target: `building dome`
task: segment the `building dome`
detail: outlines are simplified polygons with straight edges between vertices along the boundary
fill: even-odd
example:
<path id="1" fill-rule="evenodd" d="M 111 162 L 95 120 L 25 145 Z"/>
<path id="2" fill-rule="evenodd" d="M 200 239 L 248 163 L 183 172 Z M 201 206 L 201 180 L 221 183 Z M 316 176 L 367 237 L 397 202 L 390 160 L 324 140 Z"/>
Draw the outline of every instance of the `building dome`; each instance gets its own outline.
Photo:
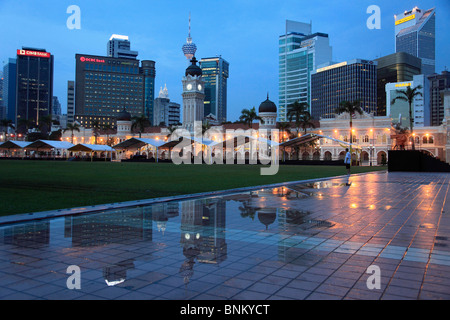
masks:
<path id="1" fill-rule="evenodd" d="M 202 71 L 200 67 L 195 64 L 199 61 L 194 56 L 191 60 L 191 64 L 192 63 L 186 70 L 185 76 L 186 75 L 196 76 L 200 76 L 202 75 Z"/>
<path id="2" fill-rule="evenodd" d="M 128 113 L 124 107 L 124 110 L 119 113 L 118 113 L 117 117 L 117 121 L 131 121 L 131 114 L 129 112 Z"/>
<path id="3" fill-rule="evenodd" d="M 267 99 L 259 105 L 259 113 L 275 113 L 277 112 L 277 108 L 274 102 L 270 101 L 269 98 L 268 96 Z"/>

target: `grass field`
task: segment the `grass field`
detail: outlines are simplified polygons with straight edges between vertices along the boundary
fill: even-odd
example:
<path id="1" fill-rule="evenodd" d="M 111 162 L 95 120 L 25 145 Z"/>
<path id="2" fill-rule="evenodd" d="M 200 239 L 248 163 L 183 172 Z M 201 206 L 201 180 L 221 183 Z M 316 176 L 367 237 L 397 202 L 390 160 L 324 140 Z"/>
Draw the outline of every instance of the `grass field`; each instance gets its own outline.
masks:
<path id="1" fill-rule="evenodd" d="M 254 165 L 175 165 L 171 163 L 125 163 L 89 162 L 22 161 L 1 160 L 0 165 L 0 215 L 7 215 L 51 210 L 152 198 L 211 191 L 222 190 L 243 187 L 342 175 L 346 173 L 345 167 L 319 166 L 280 166 L 278 173 L 272 176 L 260 176 L 260 166 Z M 382 167 L 353 167 L 351 173 L 356 173 L 387 169 Z"/>

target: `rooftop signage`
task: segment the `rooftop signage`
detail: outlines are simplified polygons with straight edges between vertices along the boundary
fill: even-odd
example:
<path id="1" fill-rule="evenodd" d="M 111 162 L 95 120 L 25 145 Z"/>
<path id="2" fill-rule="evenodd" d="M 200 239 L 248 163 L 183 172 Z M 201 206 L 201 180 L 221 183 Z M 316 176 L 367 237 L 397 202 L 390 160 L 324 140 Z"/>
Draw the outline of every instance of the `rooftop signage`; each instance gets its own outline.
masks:
<path id="1" fill-rule="evenodd" d="M 48 52 L 35 51 L 20 49 L 17 50 L 17 55 L 22 56 L 28 56 L 44 58 L 50 58 L 51 56 L 52 55 Z"/>
<path id="2" fill-rule="evenodd" d="M 414 19 L 415 19 L 416 15 L 414 14 L 411 15 L 396 21 L 395 24 L 396 25 L 398 25 Z"/>
<path id="3" fill-rule="evenodd" d="M 90 62 L 101 63 L 105 63 L 105 60 L 103 59 L 91 58 L 82 56 L 81 58 L 80 56 L 80 61 L 83 62 Z"/>

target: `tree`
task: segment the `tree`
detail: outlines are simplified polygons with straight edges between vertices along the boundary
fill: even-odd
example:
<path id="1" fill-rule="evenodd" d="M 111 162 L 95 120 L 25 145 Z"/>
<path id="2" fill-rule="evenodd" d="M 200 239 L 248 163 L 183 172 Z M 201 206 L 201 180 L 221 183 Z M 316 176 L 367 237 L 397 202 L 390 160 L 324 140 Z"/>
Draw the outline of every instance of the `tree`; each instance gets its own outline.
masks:
<path id="1" fill-rule="evenodd" d="M 27 119 L 21 118 L 23 119 L 19 119 L 17 123 L 18 124 L 18 128 L 20 128 L 20 131 L 26 134 L 28 134 L 29 129 L 33 127 L 34 123 L 35 122 L 31 119 Z M 21 130 L 24 129 L 26 130 Z"/>
<path id="2" fill-rule="evenodd" d="M 263 122 L 262 118 L 258 116 L 258 115 L 254 106 L 252 109 L 244 109 L 241 111 L 241 115 L 239 119 L 241 121 L 249 126 L 249 128 L 252 128 L 253 121 L 256 120 Z"/>
<path id="3" fill-rule="evenodd" d="M 106 143 L 107 145 L 111 145 L 112 144 L 110 140 L 110 136 L 113 132 L 114 128 L 112 125 L 108 124 L 104 125 L 103 125 L 102 129 L 103 129 L 105 133 L 107 138 Z"/>
<path id="4" fill-rule="evenodd" d="M 5 119 L 1 119 L 3 120 L 0 120 L 0 126 L 1 126 L 5 137 L 4 141 L 6 141 L 6 135 L 8 131 L 8 128 L 16 129 L 15 128 L 12 120 Z"/>
<path id="5" fill-rule="evenodd" d="M 72 123 L 68 123 L 66 128 L 62 131 L 65 133 L 67 131 L 71 131 L 71 142 L 73 145 L 74 135 L 74 131 L 80 132 L 80 125 L 76 122 Z"/>
<path id="6" fill-rule="evenodd" d="M 51 131 L 51 127 L 53 122 L 51 113 L 50 115 L 48 115 L 41 117 L 39 124 L 39 128 L 41 131 L 42 133 L 45 129 L 47 133 Z"/>
<path id="7" fill-rule="evenodd" d="M 316 128 L 316 127 L 313 121 L 312 123 L 312 118 L 309 112 L 307 111 L 306 110 L 304 114 L 300 116 L 299 124 L 301 128 L 303 128 L 305 135 L 307 131 L 308 126 L 309 127 L 314 128 Z"/>
<path id="8" fill-rule="evenodd" d="M 136 116 L 132 118 L 132 126 L 131 128 L 132 130 L 137 129 L 139 134 L 139 138 L 141 138 L 142 133 L 146 130 L 144 129 L 150 126 L 150 123 L 147 117 L 144 115 L 143 114 L 138 117 Z"/>
<path id="9" fill-rule="evenodd" d="M 393 105 L 398 100 L 406 101 L 409 105 L 410 131 L 411 135 L 413 135 L 413 123 L 414 121 L 412 113 L 412 105 L 414 102 L 415 97 L 420 96 L 422 96 L 422 93 L 418 90 L 422 89 L 422 85 L 419 85 L 412 89 L 410 85 L 404 90 L 396 90 L 396 93 L 400 95 L 392 99 L 391 104 Z M 413 138 L 412 145 L 412 150 L 415 150 L 415 143 Z"/>
<path id="10" fill-rule="evenodd" d="M 97 144 L 98 136 L 100 135 L 100 131 L 101 125 L 99 120 L 93 120 L 91 123 L 92 128 L 94 137 L 94 144 Z"/>
<path id="11" fill-rule="evenodd" d="M 287 117 L 291 123 L 292 122 L 294 118 L 295 120 L 297 131 L 297 137 L 298 135 L 301 127 L 302 117 L 307 111 L 309 107 L 308 104 L 303 102 L 301 104 L 298 100 L 293 103 L 288 105 L 287 108 L 288 108 Z"/>
<path id="12" fill-rule="evenodd" d="M 285 141 L 284 134 L 286 133 L 290 133 L 289 127 L 290 129 L 290 123 L 288 122 L 280 122 L 277 124 L 279 131 L 280 129 L 281 135 L 281 141 L 283 142 Z"/>
<path id="13" fill-rule="evenodd" d="M 361 115 L 363 111 L 361 107 L 361 102 L 358 100 L 356 100 L 352 102 L 348 101 L 342 101 L 335 111 L 336 114 L 347 113 L 349 114 L 350 130 L 350 153 L 352 153 L 353 133 L 353 126 L 352 122 L 353 116 L 357 113 Z"/>

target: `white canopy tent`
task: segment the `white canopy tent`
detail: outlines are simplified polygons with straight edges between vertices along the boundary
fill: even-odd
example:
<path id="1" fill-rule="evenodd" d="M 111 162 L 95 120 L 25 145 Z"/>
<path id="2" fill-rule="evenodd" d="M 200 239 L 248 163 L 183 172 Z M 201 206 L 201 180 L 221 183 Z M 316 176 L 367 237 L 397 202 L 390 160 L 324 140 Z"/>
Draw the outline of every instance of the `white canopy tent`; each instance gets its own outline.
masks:
<path id="1" fill-rule="evenodd" d="M 68 151 L 75 152 L 80 152 L 89 153 L 90 155 L 91 161 L 93 161 L 93 156 L 95 152 L 101 152 L 99 153 L 105 152 L 105 160 L 106 162 L 108 151 L 110 154 L 110 158 L 112 159 L 113 152 L 117 151 L 111 147 L 107 145 L 100 145 L 82 144 L 78 144 L 74 146 L 69 148 Z"/>
<path id="2" fill-rule="evenodd" d="M 37 140 L 24 147 L 24 150 L 29 151 L 36 151 L 34 152 L 43 151 L 48 151 L 53 152 L 53 157 L 56 157 L 56 154 L 61 152 L 61 155 L 66 151 L 73 146 L 74 146 L 72 143 L 63 141 L 45 140 Z"/>
<path id="3" fill-rule="evenodd" d="M 0 144 L 0 150 L 5 150 L 5 154 L 7 150 L 8 154 L 9 152 L 9 156 L 12 156 L 13 153 L 23 153 L 20 155 L 24 158 L 25 154 L 24 148 L 28 146 L 31 142 L 23 141 L 18 141 L 10 140 Z"/>

